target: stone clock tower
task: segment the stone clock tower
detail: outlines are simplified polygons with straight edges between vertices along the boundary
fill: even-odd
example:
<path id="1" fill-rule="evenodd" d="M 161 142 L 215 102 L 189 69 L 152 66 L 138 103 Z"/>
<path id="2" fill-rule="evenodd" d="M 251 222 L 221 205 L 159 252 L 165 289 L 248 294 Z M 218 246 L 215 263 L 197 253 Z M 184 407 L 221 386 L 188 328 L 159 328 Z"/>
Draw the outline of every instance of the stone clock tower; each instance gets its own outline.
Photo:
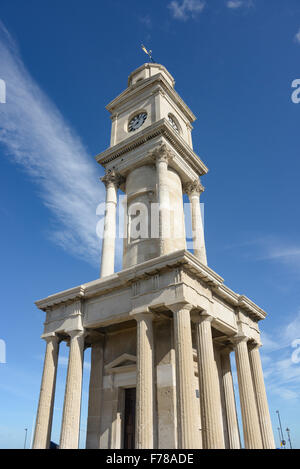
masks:
<path id="1" fill-rule="evenodd" d="M 245 448 L 275 448 L 259 352 L 260 342 L 259 321 L 265 318 L 266 313 L 246 297 L 228 288 L 221 277 L 208 267 L 199 199 L 204 189 L 199 179 L 209 170 L 193 150 L 191 134 L 194 115 L 174 89 L 174 79 L 162 64 L 146 63 L 129 75 L 128 88 L 107 106 L 112 122 L 110 147 L 95 158 L 105 168 L 106 207 L 100 279 L 57 293 L 35 303 L 47 314 L 43 336 L 46 342 L 46 351 L 33 448 L 48 448 L 51 435 L 59 343 L 65 340 L 69 345 L 69 361 L 61 429 L 60 448 L 77 448 L 79 437 L 83 357 L 85 348 L 91 347 L 91 363 L 86 448 L 208 448 L 240 448 L 241 444 L 231 370 L 230 353 L 234 352 L 238 377 L 244 441 Z M 115 248 L 118 195 L 121 191 L 125 195 L 123 255 L 123 269 L 115 273 Z M 183 193 L 189 197 L 193 238 L 193 252 L 187 251 Z"/>

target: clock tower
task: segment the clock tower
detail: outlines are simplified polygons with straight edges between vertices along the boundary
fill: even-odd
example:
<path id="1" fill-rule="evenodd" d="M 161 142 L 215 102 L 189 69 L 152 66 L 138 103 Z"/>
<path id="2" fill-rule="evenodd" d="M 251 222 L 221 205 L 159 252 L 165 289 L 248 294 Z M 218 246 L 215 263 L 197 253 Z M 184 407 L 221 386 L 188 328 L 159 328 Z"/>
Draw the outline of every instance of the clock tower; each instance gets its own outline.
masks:
<path id="1" fill-rule="evenodd" d="M 240 431 L 237 416 L 230 355 L 235 355 L 245 447 L 249 449 L 275 448 L 259 350 L 261 345 L 259 323 L 267 314 L 244 295 L 237 293 L 224 284 L 224 279 L 208 266 L 200 208 L 200 195 L 204 190 L 200 178 L 209 171 L 193 149 L 191 133 L 195 116 L 176 92 L 174 79 L 164 66 L 154 63 L 146 63 L 130 74 L 127 88 L 107 106 L 112 120 L 110 147 L 95 158 L 105 168 L 106 205 L 100 278 L 54 294 L 35 303 L 45 314 L 43 338 L 47 342 L 33 448 L 49 448 L 55 396 L 55 385 L 60 342 L 69 344 L 69 356 L 59 448 L 78 448 L 80 430 L 82 374 L 85 349 L 91 349 L 86 448 L 166 449 L 236 449 L 241 448 Z M 122 270 L 115 272 L 115 249 L 117 209 L 119 192 L 125 194 L 123 257 Z M 187 250 L 183 198 L 186 193 L 190 202 L 193 245 L 192 253 Z"/>
<path id="2" fill-rule="evenodd" d="M 193 150 L 191 132 L 195 116 L 174 89 L 175 81 L 164 66 L 154 63 L 147 63 L 137 69 L 129 76 L 127 89 L 107 106 L 112 118 L 111 144 L 109 149 L 97 156 L 97 161 L 105 167 L 106 175 L 102 181 L 107 185 L 111 177 L 118 179 L 119 185 L 126 195 L 127 209 L 125 216 L 125 234 L 123 256 L 123 269 L 153 258 L 182 249 L 186 249 L 186 241 L 183 205 L 183 193 L 190 195 L 192 212 L 194 243 L 194 254 L 206 265 L 206 257 L 203 230 L 199 207 L 199 195 L 204 190 L 198 178 L 207 173 L 208 169 Z M 114 270 L 113 251 L 111 238 L 115 238 L 115 224 L 112 220 L 116 215 L 108 215 L 103 245 L 101 276 L 111 275 Z M 118 184 L 114 183 L 114 192 L 107 201 L 107 211 L 114 212 L 114 203 Z"/>

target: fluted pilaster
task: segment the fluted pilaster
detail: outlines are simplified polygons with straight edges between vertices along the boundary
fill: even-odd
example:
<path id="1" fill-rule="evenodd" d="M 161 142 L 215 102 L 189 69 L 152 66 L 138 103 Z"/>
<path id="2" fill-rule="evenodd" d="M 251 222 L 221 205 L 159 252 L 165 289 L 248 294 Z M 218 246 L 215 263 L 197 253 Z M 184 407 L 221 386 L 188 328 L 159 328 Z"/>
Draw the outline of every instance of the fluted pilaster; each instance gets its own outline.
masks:
<path id="1" fill-rule="evenodd" d="M 65 393 L 64 406 L 60 442 L 60 449 L 77 449 L 79 442 L 80 419 L 82 384 L 83 360 L 84 336 L 82 331 L 74 331 L 70 333 L 70 346 L 68 368 Z"/>
<path id="2" fill-rule="evenodd" d="M 222 413 L 219 384 L 217 372 L 215 364 L 211 325 L 212 317 L 202 313 L 199 317 L 195 318 L 197 334 L 197 350 L 199 370 L 199 385 L 201 412 L 202 428 L 202 443 L 204 449 L 220 449 L 225 447 L 222 422 Z"/>
<path id="3" fill-rule="evenodd" d="M 33 445 L 33 449 L 49 449 L 52 426 L 56 379 L 59 347 L 59 338 L 54 334 L 45 338 L 46 342 L 46 348 L 40 395 L 36 421 L 35 431 Z"/>
<path id="4" fill-rule="evenodd" d="M 246 449 L 263 449 L 261 434 L 256 402 L 253 385 L 248 352 L 247 341 L 248 341 L 247 337 L 241 336 L 234 339 L 236 360 L 237 371 L 239 387 L 239 391 L 241 408 L 243 425 L 244 440 Z"/>
<path id="5" fill-rule="evenodd" d="M 192 342 L 190 311 L 193 306 L 184 304 L 173 305 L 169 308 L 173 311 L 174 323 L 174 335 L 176 362 L 176 385 L 178 425 L 178 448 L 183 449 L 194 449 L 199 447 L 199 441 L 197 424 L 197 420 L 196 416 L 199 411 L 197 407 L 194 374 L 194 368 Z"/>
<path id="6" fill-rule="evenodd" d="M 260 424 L 262 439 L 264 449 L 275 449 L 275 444 L 269 410 L 266 392 L 265 388 L 264 379 L 259 350 L 260 346 L 259 344 L 255 344 L 250 346 L 249 350 L 249 354 L 250 362 L 252 373 L 254 389 L 257 404 L 258 414 Z"/>
<path id="7" fill-rule="evenodd" d="M 136 316 L 137 326 L 137 375 L 136 398 L 136 432 L 135 449 L 153 449 L 153 427 L 154 423 L 153 419 L 154 413 L 154 384 L 153 380 L 154 376 L 154 353 L 153 338 L 152 313 L 144 313 Z"/>
<path id="8" fill-rule="evenodd" d="M 236 407 L 235 395 L 234 390 L 231 367 L 230 358 L 230 349 L 226 348 L 221 351 L 221 361 L 222 377 L 225 400 L 226 415 L 227 421 L 228 432 L 229 446 L 230 449 L 240 449 L 241 445 L 240 442 L 240 438 Z"/>

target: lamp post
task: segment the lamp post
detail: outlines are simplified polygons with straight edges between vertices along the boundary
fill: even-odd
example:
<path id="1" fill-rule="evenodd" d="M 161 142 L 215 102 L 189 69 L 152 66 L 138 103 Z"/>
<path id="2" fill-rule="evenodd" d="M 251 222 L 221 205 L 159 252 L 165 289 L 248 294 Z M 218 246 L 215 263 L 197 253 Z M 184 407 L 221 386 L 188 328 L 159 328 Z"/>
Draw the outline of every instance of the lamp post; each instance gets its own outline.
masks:
<path id="1" fill-rule="evenodd" d="M 280 414 L 278 410 L 275 412 L 277 413 L 280 427 L 281 444 L 283 447 L 283 449 L 287 449 L 285 447 L 286 443 L 284 439 L 282 428 L 280 416 Z"/>
<path id="2" fill-rule="evenodd" d="M 281 444 L 281 436 L 280 429 L 278 426 L 277 428 L 279 436 L 280 450 L 281 448 L 282 445 Z"/>
<path id="3" fill-rule="evenodd" d="M 288 440 L 290 445 L 290 449 L 292 449 L 292 445 L 290 435 L 290 429 L 288 428 L 286 428 L 286 431 L 288 435 Z"/>
<path id="4" fill-rule="evenodd" d="M 24 449 L 26 449 L 27 434 L 28 429 L 26 427 L 25 429 L 25 438 L 24 445 Z"/>

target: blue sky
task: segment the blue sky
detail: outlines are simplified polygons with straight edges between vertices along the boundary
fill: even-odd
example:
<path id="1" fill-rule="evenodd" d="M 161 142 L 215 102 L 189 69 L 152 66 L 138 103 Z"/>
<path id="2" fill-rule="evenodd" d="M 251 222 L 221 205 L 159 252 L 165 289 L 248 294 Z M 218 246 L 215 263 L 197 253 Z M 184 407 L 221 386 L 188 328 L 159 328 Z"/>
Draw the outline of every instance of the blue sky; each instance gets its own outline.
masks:
<path id="1" fill-rule="evenodd" d="M 262 356 L 275 437 L 278 444 L 276 409 L 280 410 L 284 428 L 290 427 L 294 446 L 300 448 L 300 363 L 291 358 L 300 335 L 300 249 L 299 184 L 300 162 L 299 141 L 300 105 L 292 102 L 292 81 L 300 78 L 300 5 L 298 0 L 214 0 L 142 1 L 137 2 L 85 0 L 2 0 L 0 34 L 0 78 L 7 84 L 7 103 L 0 105 L 0 203 L 1 225 L 0 235 L 1 283 L 3 287 L 0 338 L 6 342 L 6 364 L 0 363 L 0 448 L 23 447 L 26 427 L 29 446 L 33 419 L 36 411 L 44 354 L 44 343 L 40 338 L 45 315 L 34 307 L 34 301 L 50 294 L 97 278 L 99 274 L 100 243 L 96 235 L 96 206 L 104 199 L 104 190 L 99 180 L 103 173 L 92 157 L 109 146 L 110 120 L 104 106 L 125 88 L 129 73 L 147 60 L 140 48 L 141 42 L 153 50 L 154 59 L 166 66 L 175 78 L 177 90 L 196 115 L 193 134 L 194 147 L 211 171 L 202 181 L 206 188 L 202 200 L 205 204 L 205 232 L 209 266 L 221 275 L 230 288 L 249 297 L 269 313 L 267 318 L 261 325 L 264 345 Z M 61 349 L 54 420 L 53 439 L 58 442 L 68 350 L 64 344 Z M 83 446 L 86 421 L 89 352 L 86 352 L 81 433 Z"/>

